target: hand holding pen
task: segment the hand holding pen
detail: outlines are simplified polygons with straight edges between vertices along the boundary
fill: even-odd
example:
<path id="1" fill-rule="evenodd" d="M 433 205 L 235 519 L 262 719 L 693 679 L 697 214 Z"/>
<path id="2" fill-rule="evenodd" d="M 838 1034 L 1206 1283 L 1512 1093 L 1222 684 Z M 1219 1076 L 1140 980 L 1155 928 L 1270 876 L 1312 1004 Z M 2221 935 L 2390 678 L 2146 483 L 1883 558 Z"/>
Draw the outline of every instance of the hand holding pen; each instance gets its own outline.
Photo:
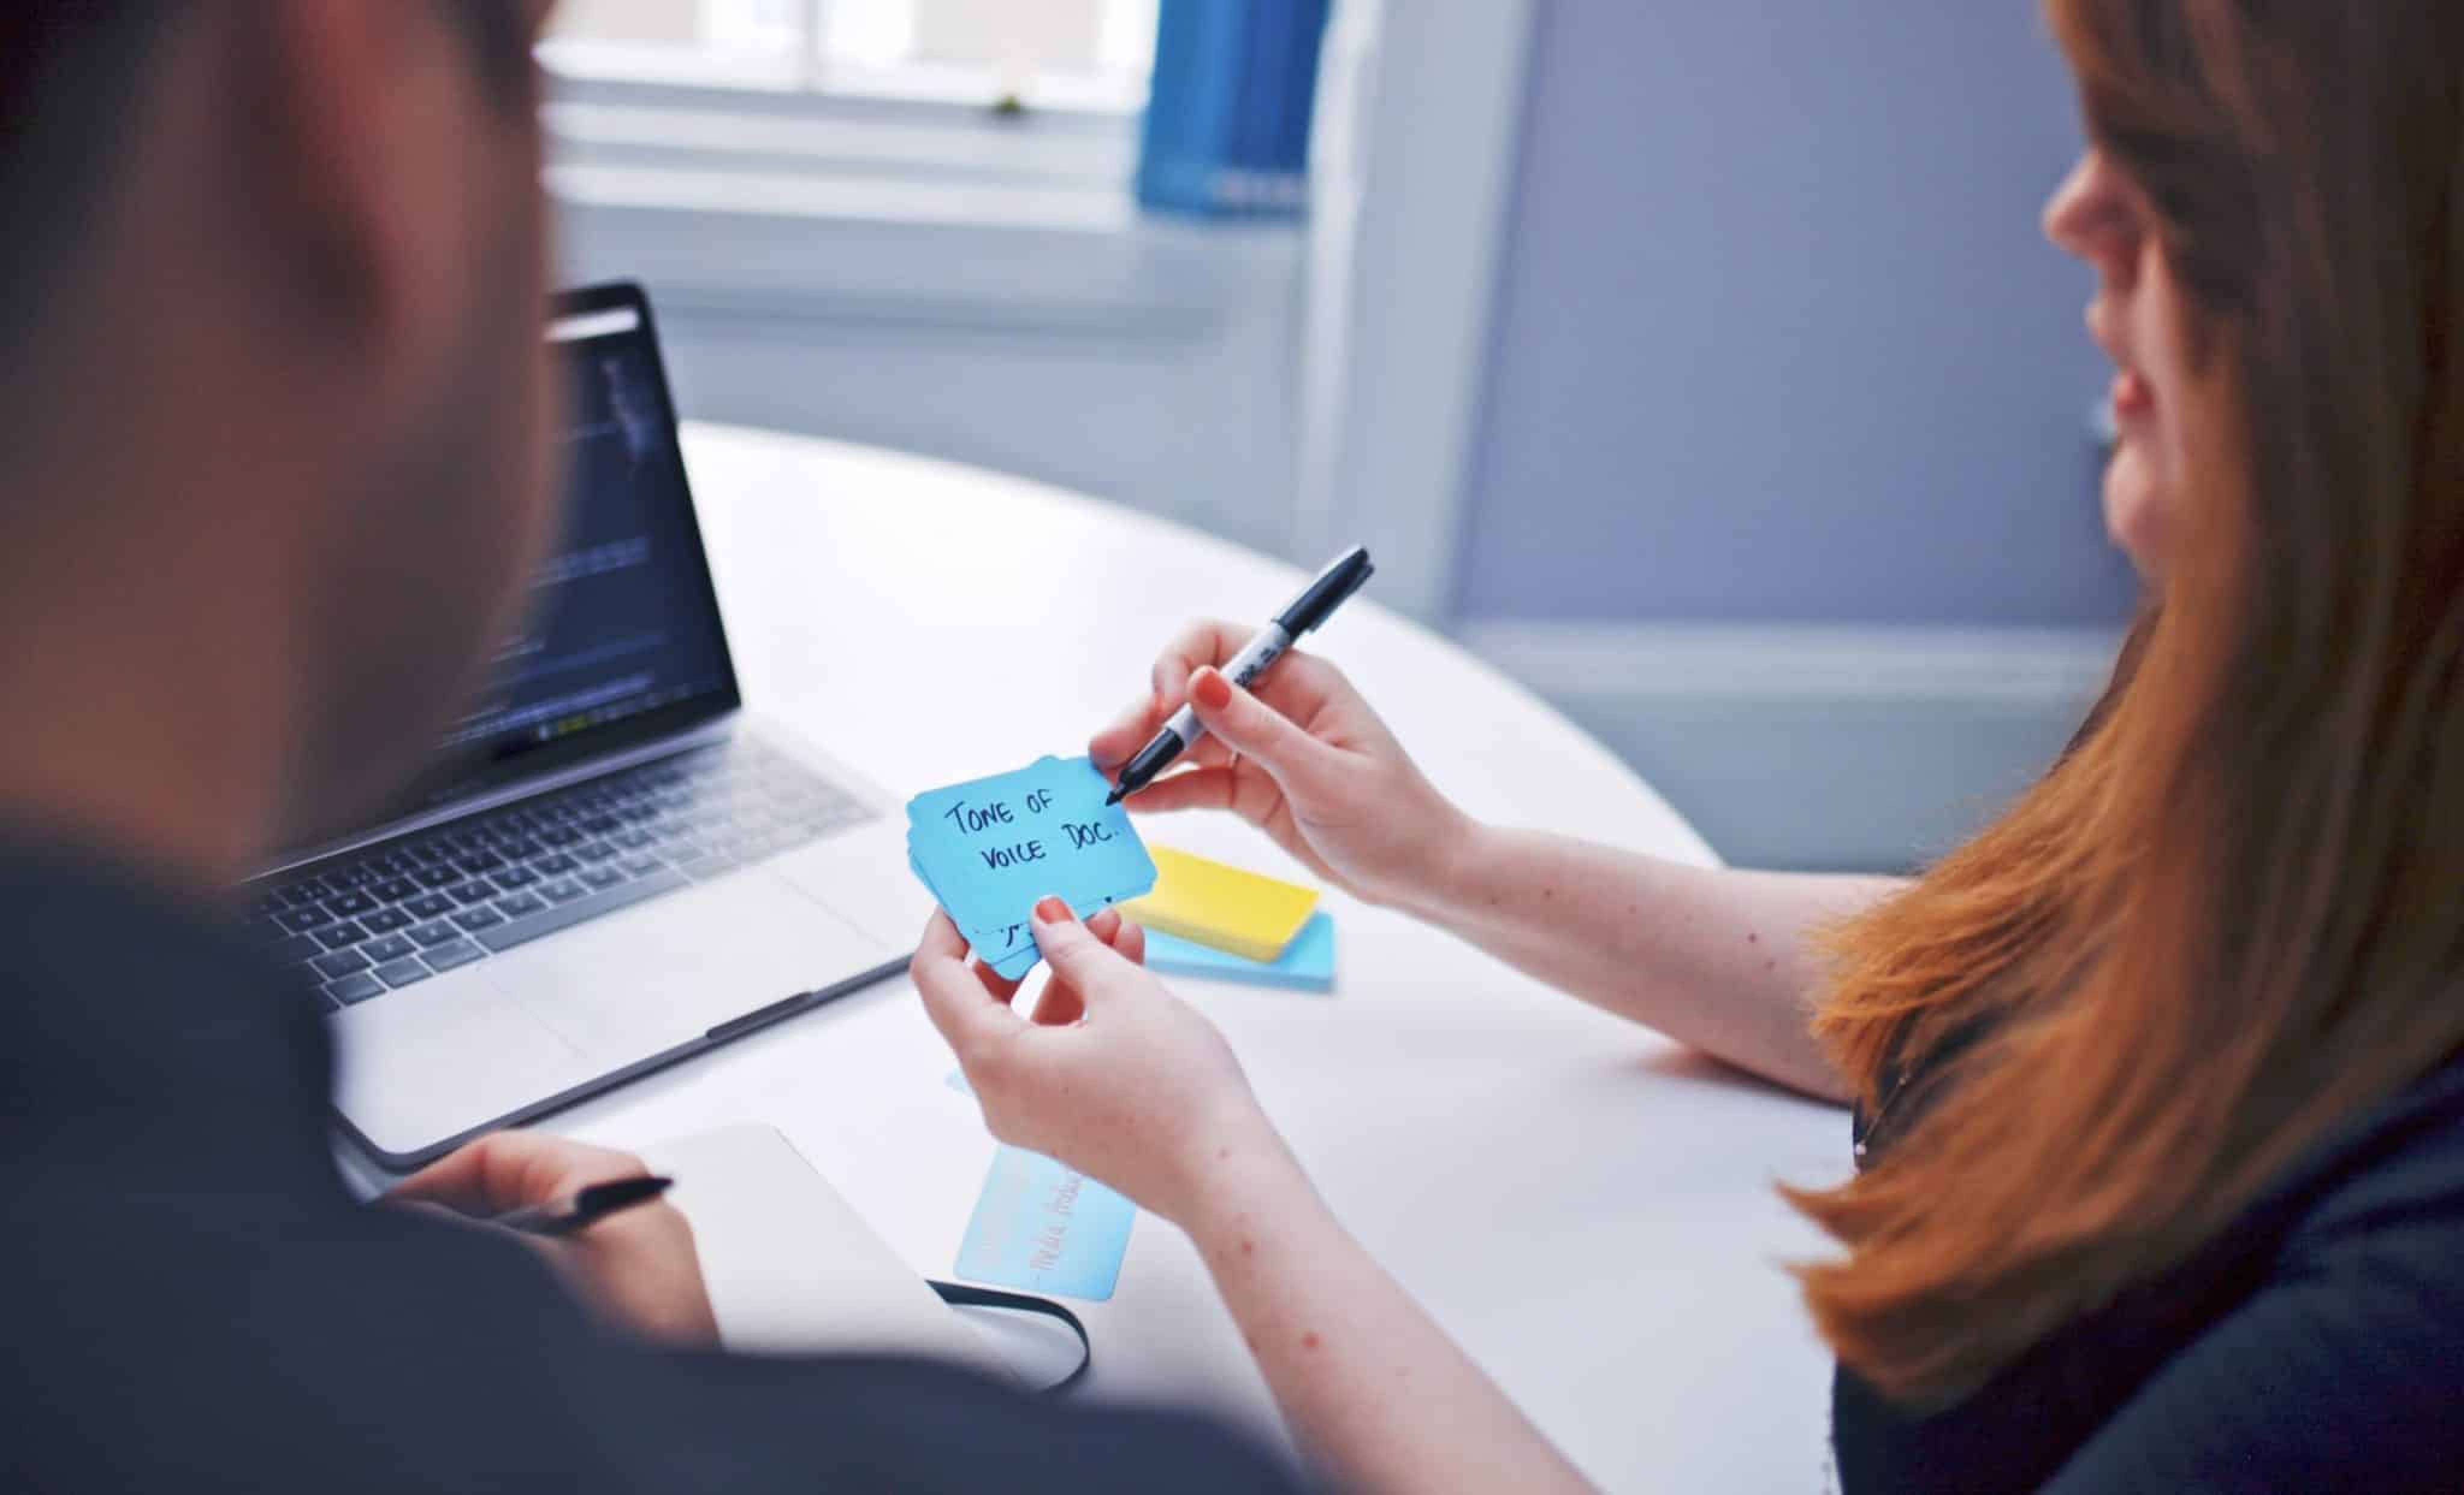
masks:
<path id="1" fill-rule="evenodd" d="M 1180 766 L 1131 791 L 1127 806 L 1139 815 L 1194 809 L 1229 810 L 1259 827 L 1317 877 L 1370 902 L 1417 906 L 1443 897 L 1442 880 L 1468 856 L 1478 827 L 1431 784 L 1353 684 L 1330 660 L 1297 647 L 1283 651 L 1271 671 L 1254 671 L 1247 688 L 1229 678 L 1229 665 L 1256 644 L 1256 630 L 1223 621 L 1192 625 L 1168 646 L 1154 666 L 1151 689 L 1088 743 L 1097 767 L 1116 772 L 1185 713 L 1202 729 L 1183 751 L 1166 756 Z"/>
<path id="2" fill-rule="evenodd" d="M 385 1197 L 389 1201 L 429 1205 L 463 1217 L 478 1229 L 503 1229 L 549 1262 L 579 1299 L 612 1322 L 666 1343 L 713 1346 L 718 1337 L 691 1225 L 663 1196 L 670 1181 L 651 1177 L 639 1157 L 520 1129 L 487 1135 L 416 1173 Z"/>

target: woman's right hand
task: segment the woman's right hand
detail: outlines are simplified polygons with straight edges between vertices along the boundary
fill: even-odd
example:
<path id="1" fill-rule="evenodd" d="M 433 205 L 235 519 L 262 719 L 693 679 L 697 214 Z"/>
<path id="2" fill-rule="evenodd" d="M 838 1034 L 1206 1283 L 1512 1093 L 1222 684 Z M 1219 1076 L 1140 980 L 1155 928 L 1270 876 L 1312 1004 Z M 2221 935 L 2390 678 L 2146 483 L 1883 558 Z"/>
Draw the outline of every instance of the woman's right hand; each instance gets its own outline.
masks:
<path id="1" fill-rule="evenodd" d="M 1167 648 L 1153 669 L 1153 690 L 1089 741 L 1090 756 L 1109 774 L 1133 756 L 1185 701 L 1194 707 L 1208 734 L 1181 761 L 1184 765 L 1129 799 L 1129 808 L 1143 813 L 1199 808 L 1229 809 L 1261 828 L 1319 876 L 1373 903 L 1401 903 L 1438 879 L 1472 835 L 1473 824 L 1426 780 L 1375 712 L 1331 663 L 1296 649 L 1286 653 L 1262 678 L 1255 694 L 1233 684 L 1218 669 L 1247 642 L 1252 629 L 1212 620 L 1192 626 Z"/>

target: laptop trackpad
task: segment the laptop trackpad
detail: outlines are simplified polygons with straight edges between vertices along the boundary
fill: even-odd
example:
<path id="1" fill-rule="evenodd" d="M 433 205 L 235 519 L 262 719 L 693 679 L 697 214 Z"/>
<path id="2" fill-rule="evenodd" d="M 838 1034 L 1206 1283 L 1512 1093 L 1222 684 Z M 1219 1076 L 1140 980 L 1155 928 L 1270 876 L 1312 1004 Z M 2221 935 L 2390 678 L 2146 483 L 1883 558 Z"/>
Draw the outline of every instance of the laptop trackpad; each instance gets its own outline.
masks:
<path id="1" fill-rule="evenodd" d="M 897 953 L 874 937 L 860 933 L 772 872 L 758 868 L 633 908 L 489 961 L 477 968 L 502 992 L 605 1070 L 698 1040 L 713 1026 L 787 997 L 844 979 Z"/>

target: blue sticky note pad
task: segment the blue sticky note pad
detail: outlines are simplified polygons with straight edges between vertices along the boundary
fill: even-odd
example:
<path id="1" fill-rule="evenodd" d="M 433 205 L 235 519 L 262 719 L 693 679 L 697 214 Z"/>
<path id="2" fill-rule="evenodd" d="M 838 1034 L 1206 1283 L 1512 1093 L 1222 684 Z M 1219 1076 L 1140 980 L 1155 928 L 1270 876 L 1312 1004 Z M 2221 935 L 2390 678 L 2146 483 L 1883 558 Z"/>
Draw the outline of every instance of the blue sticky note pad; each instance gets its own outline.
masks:
<path id="1" fill-rule="evenodd" d="M 1041 956 L 1027 923 L 1020 921 L 993 930 L 961 929 L 975 954 L 1009 979 L 1022 978 Z M 932 880 L 911 851 L 910 868 L 944 907 L 948 906 Z"/>
<path id="2" fill-rule="evenodd" d="M 1261 962 L 1152 930 L 1147 931 L 1146 965 L 1156 972 L 1309 991 L 1331 991 L 1335 968 L 1335 929 L 1331 913 L 1321 909 L 1310 916 L 1276 961 Z"/>
<path id="3" fill-rule="evenodd" d="M 1137 1209 L 1126 1198 L 1044 1155 L 1005 1145 L 998 1151 L 966 1231 L 954 1270 L 962 1279 L 1093 1301 L 1109 1300 L 1115 1289 Z"/>
<path id="4" fill-rule="evenodd" d="M 1046 757 L 1020 770 L 926 792 L 908 802 L 910 865 L 982 956 L 1005 976 L 1022 977 L 1037 958 L 1027 923 L 1036 899 L 1057 893 L 1081 916 L 1153 889 L 1156 868 L 1123 808 L 1103 803 L 1111 787 L 1088 758 Z"/>

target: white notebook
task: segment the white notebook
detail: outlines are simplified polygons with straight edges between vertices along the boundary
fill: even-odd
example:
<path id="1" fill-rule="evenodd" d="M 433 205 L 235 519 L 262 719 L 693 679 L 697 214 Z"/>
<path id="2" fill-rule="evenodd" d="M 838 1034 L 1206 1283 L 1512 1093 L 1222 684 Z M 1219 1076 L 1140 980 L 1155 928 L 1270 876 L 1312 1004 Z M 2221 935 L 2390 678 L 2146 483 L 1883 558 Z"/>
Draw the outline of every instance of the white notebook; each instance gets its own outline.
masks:
<path id="1" fill-rule="evenodd" d="M 1017 1374 L 986 1339 L 951 1309 L 775 1128 L 749 1124 L 641 1150 L 651 1171 L 676 1179 L 668 1197 L 689 1220 L 722 1342 L 729 1350 L 751 1352 L 885 1352 L 950 1360 L 1015 1383 Z"/>

